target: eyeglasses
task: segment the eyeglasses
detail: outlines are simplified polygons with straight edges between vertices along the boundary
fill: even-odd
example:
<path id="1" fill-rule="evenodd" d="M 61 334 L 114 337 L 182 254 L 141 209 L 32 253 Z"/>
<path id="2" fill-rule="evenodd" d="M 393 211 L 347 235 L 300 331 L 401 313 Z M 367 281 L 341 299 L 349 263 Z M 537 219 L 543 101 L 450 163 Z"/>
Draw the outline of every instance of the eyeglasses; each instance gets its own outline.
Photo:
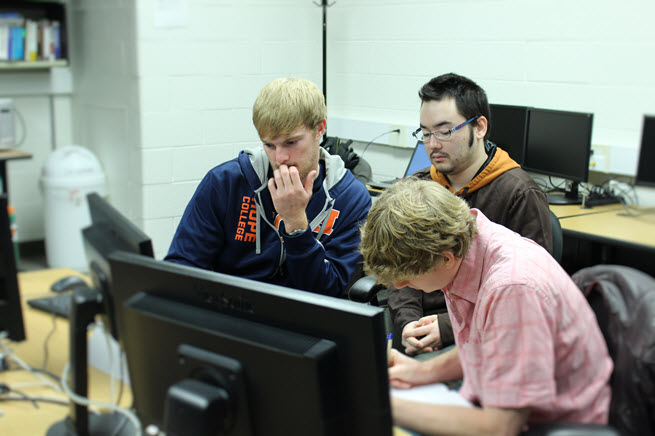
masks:
<path id="1" fill-rule="evenodd" d="M 450 129 L 443 129 L 432 132 L 423 131 L 422 128 L 419 128 L 411 134 L 416 138 L 416 139 L 424 143 L 429 142 L 431 136 L 433 136 L 439 140 L 445 140 L 450 138 L 454 132 L 458 130 L 477 119 L 478 116 L 472 118 L 457 126 Z"/>

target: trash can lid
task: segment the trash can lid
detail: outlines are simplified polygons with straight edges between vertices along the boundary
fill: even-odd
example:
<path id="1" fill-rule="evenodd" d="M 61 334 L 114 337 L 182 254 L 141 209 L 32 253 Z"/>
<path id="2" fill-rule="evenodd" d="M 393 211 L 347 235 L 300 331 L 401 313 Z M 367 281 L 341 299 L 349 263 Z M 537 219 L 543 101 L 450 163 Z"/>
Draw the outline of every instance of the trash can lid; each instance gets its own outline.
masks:
<path id="1" fill-rule="evenodd" d="M 77 145 L 70 145 L 58 148 L 49 155 L 42 169 L 41 177 L 47 179 L 55 179 L 85 176 L 104 176 L 103 170 L 97 157 L 88 149 Z"/>

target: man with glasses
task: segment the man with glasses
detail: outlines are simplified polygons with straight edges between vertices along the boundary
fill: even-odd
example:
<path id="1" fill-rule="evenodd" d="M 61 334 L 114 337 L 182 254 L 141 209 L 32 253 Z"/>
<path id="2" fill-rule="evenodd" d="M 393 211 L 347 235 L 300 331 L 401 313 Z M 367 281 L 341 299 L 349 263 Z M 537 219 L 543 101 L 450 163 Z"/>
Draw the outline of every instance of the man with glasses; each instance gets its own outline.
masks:
<path id="1" fill-rule="evenodd" d="M 359 262 L 359 225 L 366 217 L 371 204 L 370 196 L 365 186 L 346 169 L 340 157 L 328 154 L 319 144 L 326 129 L 326 106 L 323 94 L 313 82 L 292 78 L 275 79 L 262 89 L 253 106 L 253 121 L 263 145 L 260 149 L 241 151 L 237 157 L 210 170 L 201 182 L 185 210 L 165 260 L 332 296 L 343 296 L 346 287 Z"/>
<path id="2" fill-rule="evenodd" d="M 548 204 L 546 197 L 529 175 L 503 150 L 488 140 L 490 119 L 490 110 L 486 94 L 482 88 L 468 78 L 451 73 L 433 78 L 420 89 L 419 96 L 421 100 L 420 126 L 413 135 L 424 144 L 432 165 L 413 174 L 414 178 L 432 180 L 466 200 L 469 206 L 481 210 L 489 219 L 533 240 L 548 250 L 552 251 L 552 237 Z M 407 287 L 398 291 L 389 292 L 388 301 L 396 332 L 407 354 L 429 352 L 455 343 L 443 293 L 439 292 L 425 293 Z"/>

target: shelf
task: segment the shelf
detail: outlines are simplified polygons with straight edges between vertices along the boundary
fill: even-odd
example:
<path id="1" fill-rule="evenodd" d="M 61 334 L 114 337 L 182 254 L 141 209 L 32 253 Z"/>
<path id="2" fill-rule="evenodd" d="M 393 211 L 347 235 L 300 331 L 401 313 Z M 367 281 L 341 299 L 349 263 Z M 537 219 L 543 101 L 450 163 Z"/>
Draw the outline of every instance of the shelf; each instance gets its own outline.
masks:
<path id="1" fill-rule="evenodd" d="M 46 69 L 53 67 L 68 65 L 68 50 L 66 12 L 66 4 L 54 1 L 1 0 L 0 6 L 0 70 L 23 70 Z"/>
<path id="2" fill-rule="evenodd" d="M 54 67 L 63 67 L 68 66 L 68 62 L 65 58 L 52 61 L 6 61 L 0 62 L 0 71 L 7 70 L 29 70 L 46 69 Z"/>

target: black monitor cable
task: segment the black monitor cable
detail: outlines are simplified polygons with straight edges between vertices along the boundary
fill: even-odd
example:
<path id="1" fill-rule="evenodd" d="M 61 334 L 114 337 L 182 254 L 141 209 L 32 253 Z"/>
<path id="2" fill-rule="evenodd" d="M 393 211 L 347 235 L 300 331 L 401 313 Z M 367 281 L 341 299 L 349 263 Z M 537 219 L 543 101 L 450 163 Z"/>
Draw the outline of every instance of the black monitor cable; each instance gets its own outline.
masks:
<path id="1" fill-rule="evenodd" d="M 52 328 L 46 336 L 43 346 L 43 350 L 44 358 L 43 363 L 41 369 L 46 372 L 49 358 L 49 354 L 48 343 L 50 339 L 56 331 L 57 324 L 56 321 L 56 316 L 53 312 L 51 316 L 52 318 Z"/>

